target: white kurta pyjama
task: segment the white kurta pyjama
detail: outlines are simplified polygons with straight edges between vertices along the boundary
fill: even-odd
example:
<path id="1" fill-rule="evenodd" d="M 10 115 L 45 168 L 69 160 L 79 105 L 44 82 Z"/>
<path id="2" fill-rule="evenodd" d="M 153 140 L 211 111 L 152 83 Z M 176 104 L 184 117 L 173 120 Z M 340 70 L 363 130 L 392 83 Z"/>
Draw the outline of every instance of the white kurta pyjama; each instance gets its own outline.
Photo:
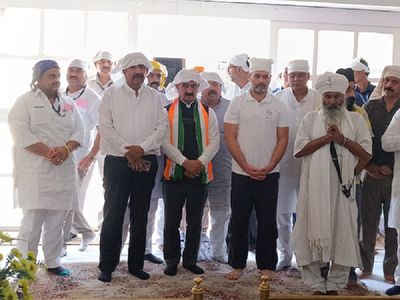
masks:
<path id="1" fill-rule="evenodd" d="M 330 239 L 328 243 L 327 255 L 317 255 L 311 250 L 309 238 L 309 226 L 322 226 L 319 224 L 309 224 L 308 201 L 309 188 L 319 188 L 311 184 L 313 178 L 309 178 L 310 174 L 310 162 L 311 158 L 316 152 L 302 158 L 302 163 L 299 194 L 299 199 L 297 207 L 297 218 L 292 237 L 295 252 L 298 264 L 302 266 L 308 265 L 316 261 L 328 262 L 330 260 L 339 265 L 346 266 L 353 266 L 357 267 L 361 266 L 357 234 L 357 208 L 355 200 L 351 201 L 343 195 L 341 191 L 337 173 L 329 154 L 329 161 L 325 162 L 329 165 L 329 181 L 330 189 L 326 193 L 326 197 L 318 200 L 326 202 L 322 205 L 330 211 Z M 353 136 L 346 137 L 358 143 L 364 148 L 366 152 L 371 153 L 372 144 L 370 134 L 364 119 L 357 113 L 349 112 L 349 116 L 353 129 Z M 314 124 L 317 120 L 318 112 L 310 112 L 304 118 L 298 130 L 294 148 L 294 155 L 304 148 L 307 143 L 321 136 L 312 136 L 313 128 Z M 342 161 L 342 147 L 336 145 L 336 149 L 340 166 L 350 163 Z M 326 221 L 319 218 L 320 223 Z M 324 146 L 329 148 L 329 144 Z"/>

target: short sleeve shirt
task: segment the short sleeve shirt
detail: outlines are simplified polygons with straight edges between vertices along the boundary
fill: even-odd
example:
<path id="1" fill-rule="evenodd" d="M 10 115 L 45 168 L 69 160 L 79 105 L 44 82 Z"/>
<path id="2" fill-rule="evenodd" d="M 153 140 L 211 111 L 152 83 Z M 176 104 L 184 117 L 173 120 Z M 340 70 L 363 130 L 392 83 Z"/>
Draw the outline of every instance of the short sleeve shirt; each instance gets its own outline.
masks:
<path id="1" fill-rule="evenodd" d="M 262 168 L 268 165 L 272 156 L 274 150 L 277 143 L 277 127 L 288 127 L 287 111 L 285 105 L 269 92 L 264 99 L 259 102 L 253 98 L 249 91 L 247 93 L 234 99 L 231 103 L 225 115 L 224 123 L 238 124 L 238 143 L 247 163 L 257 168 Z M 238 174 L 244 175 L 248 175 L 233 158 L 232 163 L 232 171 Z M 271 172 L 279 172 L 279 164 Z"/>

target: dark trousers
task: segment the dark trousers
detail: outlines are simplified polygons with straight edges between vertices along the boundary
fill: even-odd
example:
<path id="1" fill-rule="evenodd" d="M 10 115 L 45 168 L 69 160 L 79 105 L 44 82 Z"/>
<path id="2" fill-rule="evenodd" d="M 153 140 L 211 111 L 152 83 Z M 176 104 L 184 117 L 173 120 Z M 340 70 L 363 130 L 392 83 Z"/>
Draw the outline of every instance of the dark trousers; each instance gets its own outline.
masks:
<path id="1" fill-rule="evenodd" d="M 179 229 L 182 216 L 182 210 L 185 204 L 187 226 L 186 230 L 185 243 L 183 254 L 183 265 L 188 266 L 194 266 L 197 262 L 197 257 L 199 248 L 203 213 L 206 197 L 208 185 L 206 185 L 194 180 L 185 179 L 178 182 L 165 182 L 164 217 L 165 221 L 164 226 L 164 245 L 163 250 L 165 262 L 169 265 L 178 265 L 180 261 L 181 255 L 180 238 Z"/>
<path id="2" fill-rule="evenodd" d="M 134 172 L 128 165 L 128 161 L 124 158 L 107 155 L 104 164 L 104 176 L 103 183 L 105 191 L 104 195 L 105 201 L 103 210 L 104 218 L 100 236 L 100 258 L 99 269 L 104 272 L 113 272 L 119 263 L 122 239 L 122 228 L 124 217 L 129 198 L 130 218 L 130 234 L 128 256 L 128 268 L 130 272 L 138 271 L 143 269 L 146 235 L 147 217 L 152 190 L 154 186 L 157 169 L 157 161 L 155 155 L 150 155 L 143 157 L 147 160 L 151 161 L 150 171 L 146 172 Z"/>
<path id="3" fill-rule="evenodd" d="M 268 175 L 264 180 L 260 181 L 252 179 L 248 176 L 232 173 L 231 206 L 232 213 L 230 221 L 231 225 L 231 235 L 229 251 L 229 264 L 235 269 L 244 269 L 246 265 L 248 253 L 248 236 L 249 220 L 251 212 L 254 206 L 256 212 L 257 220 L 256 261 L 258 269 L 264 269 L 275 270 L 278 258 L 277 256 L 276 241 L 278 234 L 276 222 L 276 214 L 278 191 L 279 173 L 273 173 Z"/>
<path id="4" fill-rule="evenodd" d="M 383 271 L 385 275 L 394 275 L 395 270 L 398 263 L 397 254 L 397 231 L 393 228 L 388 228 L 388 215 L 390 206 L 391 194 L 391 189 L 393 176 L 388 176 L 381 180 L 377 180 L 367 175 L 363 185 L 361 208 L 362 228 L 363 237 L 360 245 L 360 249 L 363 266 L 363 270 L 366 272 L 372 272 L 374 263 L 374 253 L 376 242 L 376 238 L 380 217 L 383 209 L 385 230 L 385 250 L 383 264 Z"/>

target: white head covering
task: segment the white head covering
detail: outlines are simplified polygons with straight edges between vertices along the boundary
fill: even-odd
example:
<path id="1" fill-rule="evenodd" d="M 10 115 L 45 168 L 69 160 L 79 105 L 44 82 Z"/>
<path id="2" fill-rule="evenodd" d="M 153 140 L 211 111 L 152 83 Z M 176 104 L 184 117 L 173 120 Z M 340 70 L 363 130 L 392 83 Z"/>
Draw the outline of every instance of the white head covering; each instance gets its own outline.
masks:
<path id="1" fill-rule="evenodd" d="M 327 92 L 338 92 L 344 95 L 349 85 L 349 82 L 346 77 L 340 74 L 338 74 L 330 72 L 325 72 L 317 77 L 316 79 L 315 86 L 316 90 L 322 94 L 326 93 Z"/>
<path id="2" fill-rule="evenodd" d="M 250 65 L 249 70 L 251 72 L 260 71 L 264 71 L 270 74 L 271 74 L 272 67 L 273 61 L 272 59 L 258 58 L 254 57 L 249 60 Z"/>
<path id="3" fill-rule="evenodd" d="M 209 81 L 213 81 L 217 82 L 221 85 L 221 89 L 225 94 L 226 89 L 224 83 L 218 73 L 214 72 L 204 72 L 200 73 L 201 78 L 208 82 Z"/>
<path id="4" fill-rule="evenodd" d="M 75 67 L 82 69 L 85 73 L 87 73 L 89 69 L 89 65 L 84 61 L 80 59 L 75 59 L 69 64 L 68 68 Z"/>
<path id="5" fill-rule="evenodd" d="M 294 72 L 300 72 L 309 73 L 309 64 L 307 60 L 301 59 L 296 59 L 298 60 L 293 60 L 288 63 L 287 68 L 287 72 L 288 74 Z"/>
<path id="6" fill-rule="evenodd" d="M 382 75 L 378 83 L 378 84 L 371 95 L 369 99 L 374 100 L 381 99 L 383 95 L 383 88 L 384 90 L 383 82 L 385 77 L 392 76 L 400 79 L 400 65 L 392 65 L 388 66 L 385 66 L 382 72 Z"/>
<path id="7" fill-rule="evenodd" d="M 114 72 L 122 71 L 127 69 L 130 67 L 139 65 L 143 65 L 148 69 L 148 73 L 152 71 L 154 69 L 153 68 L 150 62 L 144 54 L 140 52 L 133 52 L 135 53 L 130 53 L 126 55 L 118 61 L 117 65 L 115 68 Z"/>
<path id="8" fill-rule="evenodd" d="M 199 84 L 198 93 L 202 93 L 201 92 L 209 87 L 209 85 L 206 80 L 203 79 L 198 72 L 192 69 L 181 69 L 177 74 L 172 82 L 170 82 L 166 89 L 166 92 L 168 96 L 168 98 L 176 98 L 178 95 L 178 91 L 176 87 L 176 85 L 182 83 L 192 81 L 194 81 Z"/>
<path id="9" fill-rule="evenodd" d="M 365 71 L 366 73 L 370 73 L 370 69 L 369 69 L 368 65 L 365 64 L 361 62 L 362 59 L 366 62 L 363 58 L 359 57 L 356 57 L 352 62 L 351 67 L 353 71 Z"/>
<path id="10" fill-rule="evenodd" d="M 250 71 L 249 70 L 248 61 L 249 57 L 247 54 L 243 53 L 244 54 L 238 54 L 233 56 L 229 61 L 229 65 L 240 67 L 246 72 Z"/>
<path id="11" fill-rule="evenodd" d="M 95 63 L 100 60 L 102 59 L 106 59 L 112 61 L 113 61 L 113 58 L 110 52 L 106 51 L 103 51 L 101 50 L 97 52 L 93 59 L 94 64 Z"/>

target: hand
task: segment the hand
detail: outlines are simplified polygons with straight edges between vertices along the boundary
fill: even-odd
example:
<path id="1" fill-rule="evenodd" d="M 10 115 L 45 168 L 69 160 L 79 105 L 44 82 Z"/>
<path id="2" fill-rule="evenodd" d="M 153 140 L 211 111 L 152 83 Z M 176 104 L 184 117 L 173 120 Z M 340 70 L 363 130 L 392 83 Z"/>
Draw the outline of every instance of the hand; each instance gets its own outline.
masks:
<path id="1" fill-rule="evenodd" d="M 50 148 L 50 149 L 47 154 L 46 157 L 49 161 L 55 165 L 60 165 L 68 158 L 69 154 L 68 150 L 63 146 L 61 147 L 56 147 Z"/>
<path id="2" fill-rule="evenodd" d="M 267 177 L 266 173 L 262 169 L 258 169 L 251 165 L 246 163 L 243 169 L 252 179 L 259 180 L 259 181 L 263 180 Z"/>
<path id="3" fill-rule="evenodd" d="M 136 159 L 143 156 L 144 154 L 144 150 L 142 147 L 134 145 L 130 146 L 126 146 L 125 149 L 129 150 L 125 153 L 125 157 L 129 160 Z"/>
<path id="4" fill-rule="evenodd" d="M 386 165 L 381 165 L 383 166 L 376 167 L 378 168 L 378 172 L 382 175 L 384 176 L 388 176 L 392 174 L 392 170 Z"/>
<path id="5" fill-rule="evenodd" d="M 137 171 L 135 172 L 140 172 L 144 170 L 143 159 L 141 156 L 140 158 L 136 159 L 128 160 L 128 164 L 132 170 Z"/>
<path id="6" fill-rule="evenodd" d="M 93 156 L 92 156 L 89 154 L 82 158 L 78 165 L 78 169 L 84 171 L 84 170 L 88 170 L 91 165 L 93 162 L 94 161 Z"/>
<path id="7" fill-rule="evenodd" d="M 386 177 L 380 173 L 379 168 L 376 164 L 372 163 L 369 163 L 365 169 L 367 171 L 368 175 L 375 179 L 380 180 L 384 179 Z"/>
<path id="8" fill-rule="evenodd" d="M 184 168 L 188 173 L 189 174 L 191 174 L 195 176 L 199 176 L 204 167 L 200 160 L 192 160 L 186 159 L 183 163 L 182 165 Z"/>
<path id="9" fill-rule="evenodd" d="M 186 170 L 184 170 L 184 176 L 194 179 L 196 176 L 197 178 L 197 175 L 193 173 L 189 172 Z"/>
<path id="10" fill-rule="evenodd" d="M 341 133 L 339 129 L 336 124 L 331 124 L 328 126 L 327 133 L 332 139 L 335 143 L 342 145 L 344 142 L 345 138 Z"/>

